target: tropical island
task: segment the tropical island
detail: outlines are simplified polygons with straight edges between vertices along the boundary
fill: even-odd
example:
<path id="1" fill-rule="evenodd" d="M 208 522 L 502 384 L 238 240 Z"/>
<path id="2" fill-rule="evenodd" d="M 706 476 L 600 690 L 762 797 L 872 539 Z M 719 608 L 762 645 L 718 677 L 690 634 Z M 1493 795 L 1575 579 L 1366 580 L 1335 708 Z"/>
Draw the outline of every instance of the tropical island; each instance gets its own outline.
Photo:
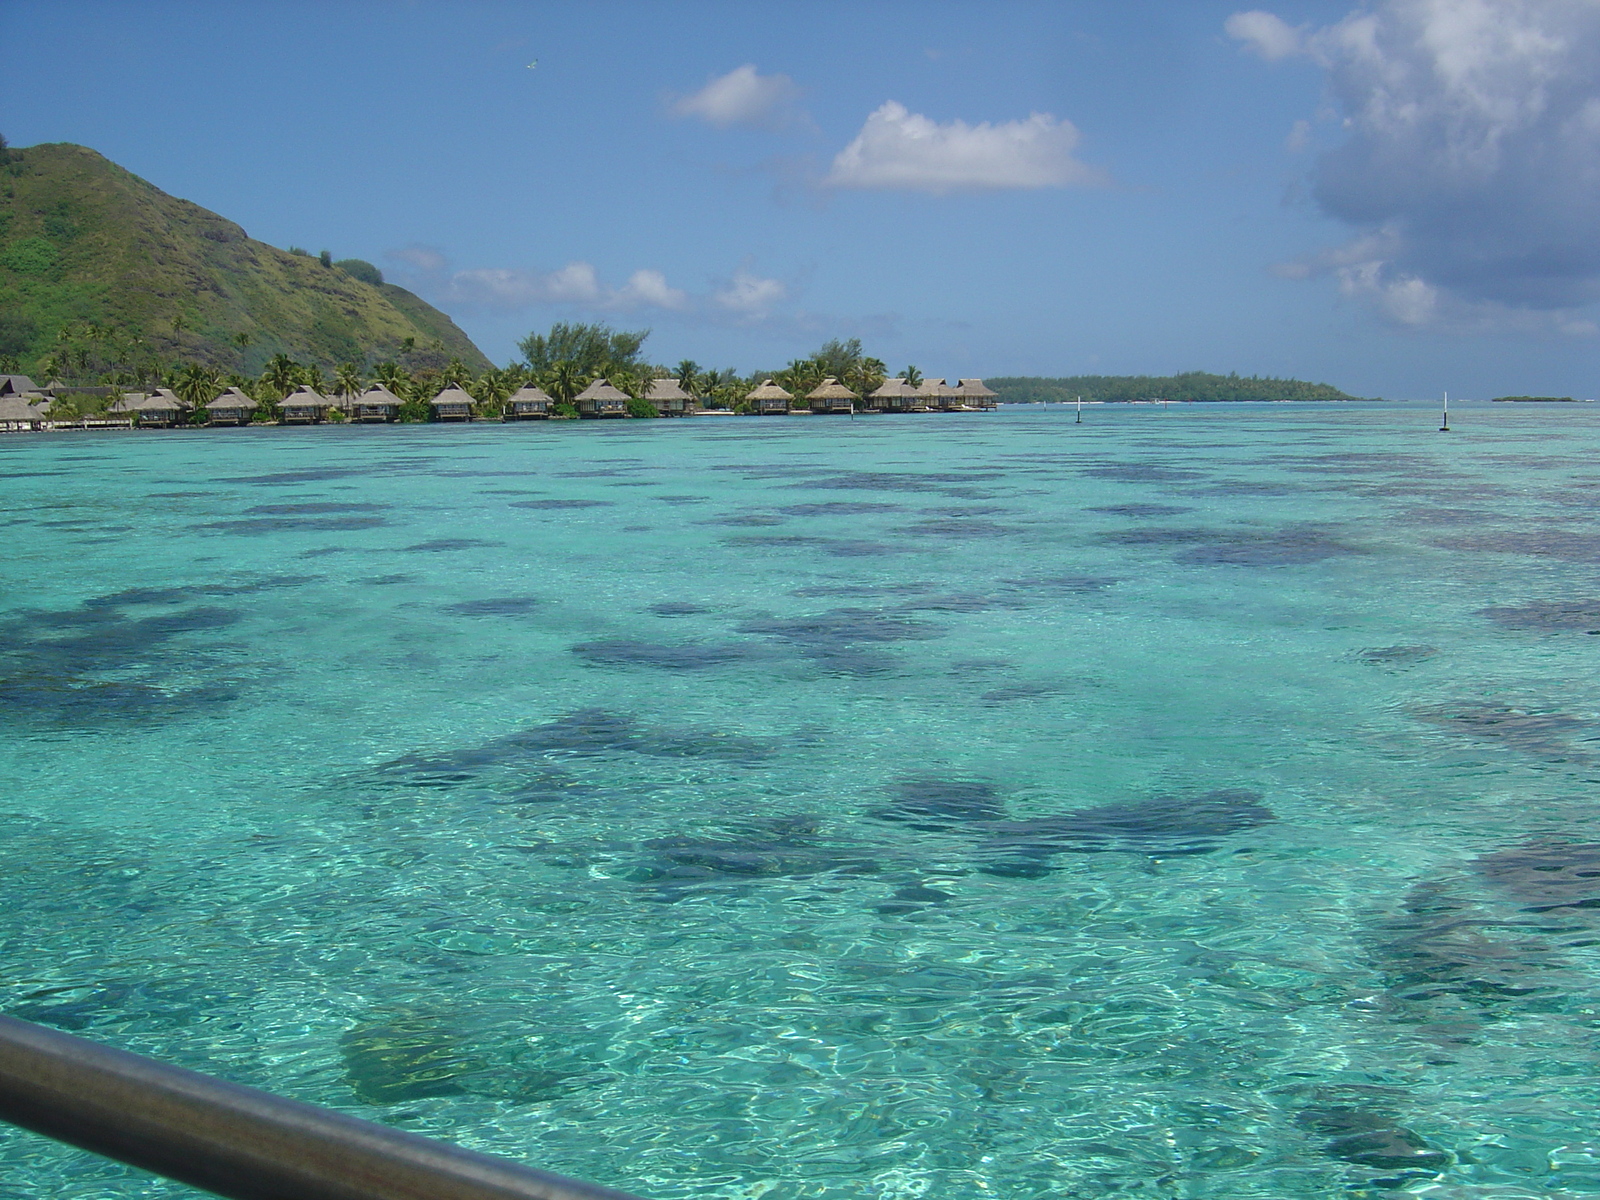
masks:
<path id="1" fill-rule="evenodd" d="M 257 242 L 231 221 L 185 200 L 174 198 L 84 146 L 51 143 L 13 151 L 0 139 L 0 397 L 5 427 L 71 424 L 191 425 L 618 416 L 642 418 L 700 413 L 750 414 L 963 411 L 1037 401 L 1236 400 L 1347 400 L 1356 398 L 1328 385 L 1236 376 L 1014 378 L 944 382 L 909 365 L 894 375 L 856 339 L 830 339 L 808 356 L 756 371 L 651 362 L 643 351 L 650 330 L 616 330 L 605 324 L 561 323 L 521 339 L 519 359 L 497 368 L 447 315 L 392 282 L 371 262 Z"/>

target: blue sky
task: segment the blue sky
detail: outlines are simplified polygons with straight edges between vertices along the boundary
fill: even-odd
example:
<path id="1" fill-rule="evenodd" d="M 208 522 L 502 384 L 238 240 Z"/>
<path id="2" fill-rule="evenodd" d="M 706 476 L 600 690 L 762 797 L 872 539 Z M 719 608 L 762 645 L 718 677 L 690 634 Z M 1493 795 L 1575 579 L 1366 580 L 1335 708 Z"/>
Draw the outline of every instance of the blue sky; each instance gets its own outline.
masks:
<path id="1" fill-rule="evenodd" d="M 650 356 L 747 370 L 780 365 L 832 336 L 858 336 L 888 364 L 955 376 L 1232 370 L 1324 380 L 1368 396 L 1600 392 L 1600 5 L 1591 0 L 1391 0 L 1246 4 L 1202 0 L 1030 3 L 135 3 L 10 0 L 0 8 L 0 39 L 13 61 L 71 65 L 31 86 L 7 88 L 0 127 L 13 145 L 65 140 L 89 145 L 162 188 L 238 221 L 254 238 L 368 259 L 451 314 L 494 360 L 510 360 L 518 337 L 561 319 L 651 328 Z"/>

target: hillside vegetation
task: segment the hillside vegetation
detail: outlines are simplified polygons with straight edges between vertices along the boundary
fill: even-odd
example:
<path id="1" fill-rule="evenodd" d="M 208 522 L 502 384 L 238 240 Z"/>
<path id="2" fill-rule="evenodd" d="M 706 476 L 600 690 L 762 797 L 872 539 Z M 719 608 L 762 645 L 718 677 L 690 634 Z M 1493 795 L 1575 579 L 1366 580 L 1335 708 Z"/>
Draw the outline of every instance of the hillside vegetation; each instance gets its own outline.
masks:
<path id="1" fill-rule="evenodd" d="M 998 395 L 1000 403 L 1071 402 L 1080 394 L 1085 401 L 1118 402 L 1159 399 L 1178 401 L 1231 402 L 1248 401 L 1343 401 L 1360 399 L 1329 385 L 1289 379 L 1190 372 L 1168 377 L 1134 376 L 1016 377 L 991 378 L 985 381 Z"/>
<path id="2" fill-rule="evenodd" d="M 368 363 L 404 353 L 487 368 L 488 361 L 451 319 L 404 289 L 382 282 L 378 269 L 365 262 L 288 252 L 249 238 L 237 224 L 188 201 L 171 196 L 84 146 L 62 143 L 6 151 L 0 142 L 0 358 L 11 370 L 90 383 L 117 371 L 143 373 L 183 359 L 253 376 L 276 354 L 327 367 L 346 362 Z"/>

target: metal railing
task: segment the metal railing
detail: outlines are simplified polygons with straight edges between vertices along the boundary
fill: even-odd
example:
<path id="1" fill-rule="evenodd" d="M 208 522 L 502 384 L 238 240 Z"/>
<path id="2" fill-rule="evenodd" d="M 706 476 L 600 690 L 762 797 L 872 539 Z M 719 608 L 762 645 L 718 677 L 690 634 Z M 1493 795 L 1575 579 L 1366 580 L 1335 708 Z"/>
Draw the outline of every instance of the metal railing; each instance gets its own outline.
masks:
<path id="1" fill-rule="evenodd" d="M 527 1168 L 511 1162 L 165 1064 L 10 1017 L 0 1016 L 0 1119 L 105 1156 L 237 1200 L 637 1200 L 626 1193 Z"/>

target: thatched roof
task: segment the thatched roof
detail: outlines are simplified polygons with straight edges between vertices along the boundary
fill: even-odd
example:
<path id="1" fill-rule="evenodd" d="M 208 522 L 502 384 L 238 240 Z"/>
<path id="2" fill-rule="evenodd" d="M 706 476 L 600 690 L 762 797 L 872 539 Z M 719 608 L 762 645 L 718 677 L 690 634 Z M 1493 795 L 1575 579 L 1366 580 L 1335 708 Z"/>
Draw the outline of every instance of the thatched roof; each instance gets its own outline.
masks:
<path id="1" fill-rule="evenodd" d="M 475 403 L 473 397 L 459 386 L 453 385 L 445 388 L 432 399 L 431 404 L 436 407 L 444 405 L 465 405 L 469 406 Z"/>
<path id="2" fill-rule="evenodd" d="M 354 399 L 355 405 L 380 406 L 399 406 L 402 402 L 399 397 L 381 384 L 374 384 Z"/>
<path id="3" fill-rule="evenodd" d="M 281 400 L 279 406 L 286 409 L 291 408 L 320 408 L 329 407 L 330 403 L 328 399 L 319 393 L 309 388 L 303 387 Z"/>
<path id="4" fill-rule="evenodd" d="M 792 394 L 776 384 L 770 377 L 761 385 L 750 392 L 744 399 L 757 401 L 764 400 L 780 400 L 788 401 L 794 399 Z"/>
<path id="5" fill-rule="evenodd" d="M 554 403 L 553 399 L 542 389 L 531 384 L 524 386 L 508 398 L 508 403 L 533 402 Z"/>
<path id="6" fill-rule="evenodd" d="M 25 392 L 34 393 L 39 391 L 38 385 L 28 376 L 17 374 L 0 374 L 0 396 L 20 394 Z"/>
<path id="7" fill-rule="evenodd" d="M 953 389 L 949 388 L 942 379 L 924 378 L 914 394 L 922 398 L 938 398 L 947 397 L 955 394 Z"/>
<path id="8" fill-rule="evenodd" d="M 997 393 L 986 387 L 981 379 L 960 379 L 956 391 L 964 398 L 986 399 L 997 397 Z"/>
<path id="9" fill-rule="evenodd" d="M 17 396 L 7 394 L 0 397 L 0 422 L 11 423 L 23 422 L 30 423 L 40 420 L 40 415 L 26 402 Z"/>
<path id="10" fill-rule="evenodd" d="M 205 406 L 209 410 L 254 409 L 258 403 L 236 387 L 230 387 Z"/>
<path id="11" fill-rule="evenodd" d="M 188 406 L 169 388 L 158 388 L 154 393 L 139 398 L 125 405 L 125 411 L 144 412 L 159 412 L 184 411 Z"/>
<path id="12" fill-rule="evenodd" d="M 907 387 L 904 377 L 893 377 L 885 380 L 883 384 L 869 394 L 870 397 L 877 398 L 903 397 L 915 394 L 914 390 Z"/>
<path id="13" fill-rule="evenodd" d="M 690 400 L 694 398 L 680 386 L 678 380 L 669 377 L 653 379 L 646 399 L 653 401 Z"/>
<path id="14" fill-rule="evenodd" d="M 137 404 L 146 398 L 146 394 L 141 392 L 125 392 L 109 406 L 108 412 L 121 413 L 136 411 Z"/>
<path id="15" fill-rule="evenodd" d="M 857 399 L 856 394 L 838 381 L 835 377 L 826 377 L 822 384 L 806 395 L 807 400 Z"/>
<path id="16" fill-rule="evenodd" d="M 576 397 L 577 402 L 607 400 L 620 400 L 625 401 L 630 398 L 623 392 L 611 385 L 604 377 L 597 379 Z"/>

